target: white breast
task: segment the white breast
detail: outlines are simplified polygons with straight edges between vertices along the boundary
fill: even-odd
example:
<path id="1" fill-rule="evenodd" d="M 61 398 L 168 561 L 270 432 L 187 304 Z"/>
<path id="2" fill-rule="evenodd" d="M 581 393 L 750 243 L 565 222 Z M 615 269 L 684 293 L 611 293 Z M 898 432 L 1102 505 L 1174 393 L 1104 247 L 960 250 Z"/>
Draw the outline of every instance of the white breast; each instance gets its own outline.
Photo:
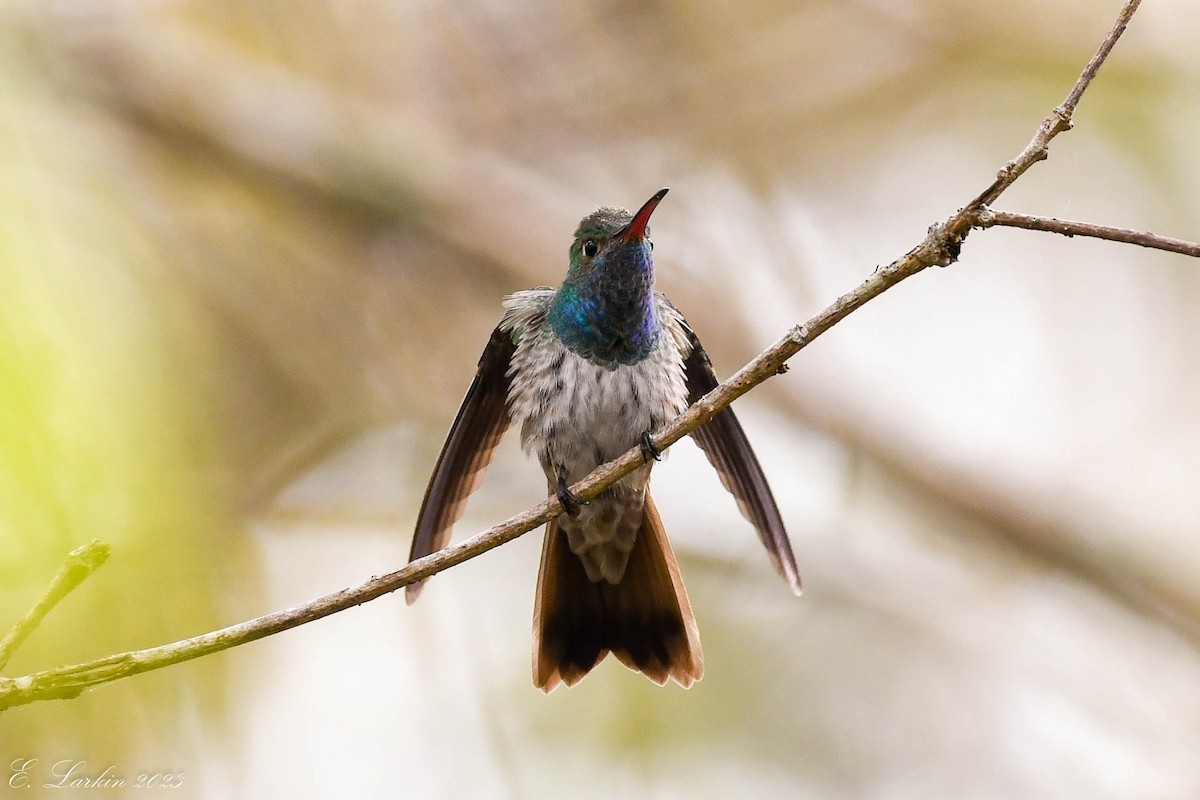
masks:
<path id="1" fill-rule="evenodd" d="M 687 407 L 687 395 L 679 337 L 671 328 L 677 316 L 672 311 L 667 327 L 651 355 L 639 363 L 610 370 L 597 366 L 567 349 L 544 322 L 544 318 L 529 320 L 535 324 L 513 331 L 519 336 L 510 373 L 509 407 L 512 421 L 520 426 L 523 449 L 538 454 L 545 468 L 554 467 L 555 476 L 561 474 L 569 483 L 579 479 L 598 466 L 636 445 L 644 432 L 660 427 Z"/>

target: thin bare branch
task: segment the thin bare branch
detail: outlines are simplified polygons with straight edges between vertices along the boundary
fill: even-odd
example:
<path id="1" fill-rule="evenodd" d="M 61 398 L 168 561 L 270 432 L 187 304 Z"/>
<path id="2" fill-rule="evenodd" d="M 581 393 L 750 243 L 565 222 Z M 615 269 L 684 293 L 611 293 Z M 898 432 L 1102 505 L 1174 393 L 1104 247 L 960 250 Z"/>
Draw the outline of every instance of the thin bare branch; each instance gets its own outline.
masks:
<path id="1" fill-rule="evenodd" d="M 1116 21 L 1062 103 L 1045 118 L 1033 138 L 1017 157 L 1008 162 L 997 174 L 996 181 L 970 203 L 963 211 L 971 211 L 993 203 L 1008 187 L 1034 164 L 1048 157 L 1048 147 L 1051 140 L 1060 133 L 1072 127 L 1074 113 L 1081 98 L 1128 25 L 1141 0 L 1128 0 L 1120 12 Z"/>
<path id="2" fill-rule="evenodd" d="M 993 211 L 989 209 L 980 209 L 976 222 L 979 228 L 990 228 L 994 225 L 1002 225 L 1007 228 L 1023 228 L 1027 230 L 1043 230 L 1047 233 L 1069 236 L 1090 236 L 1094 239 L 1101 239 L 1156 249 L 1163 249 L 1167 252 L 1188 255 L 1193 258 L 1200 258 L 1200 243 L 1153 234 L 1146 230 L 1131 230 L 1127 228 L 1111 228 L 1106 225 L 1094 225 L 1090 222 L 1073 222 L 1068 219 L 1057 219 L 1053 217 L 1040 217 L 1009 211 Z"/>
<path id="3" fill-rule="evenodd" d="M 397 571 L 313 601 L 206 634 L 154 648 L 118 654 L 77 665 L 58 668 L 13 679 L 0 678 L 0 709 L 46 699 L 74 697 L 87 688 L 206 655 L 269 636 L 363 603 L 430 576 L 505 543 L 541 525 L 563 512 L 557 501 L 550 499 L 463 542 L 418 560 Z M 1116 23 L 1064 102 L 1044 121 L 1031 144 L 1001 170 L 995 183 L 969 204 L 942 223 L 932 225 L 924 239 L 904 256 L 880 269 L 807 322 L 791 329 L 786 335 L 653 436 L 655 446 L 663 450 L 704 423 L 755 386 L 781 372 L 788 359 L 868 301 L 930 265 L 946 266 L 956 261 L 963 240 L 977 222 L 982 208 L 1022 175 L 1033 163 L 1046 157 L 1046 144 L 1069 125 L 1076 104 L 1125 28 L 1140 0 L 1129 0 Z M 638 467 L 642 459 L 641 448 L 636 446 L 615 460 L 601 466 L 571 488 L 581 499 L 588 500 Z"/>
<path id="4" fill-rule="evenodd" d="M 109 547 L 97 539 L 79 547 L 69 553 L 65 562 L 48 586 L 41 599 L 14 625 L 0 642 L 0 669 L 4 668 L 16 650 L 60 601 L 106 561 L 109 555 Z"/>
<path id="5" fill-rule="evenodd" d="M 1162 236 L 1148 232 L 1045 217 L 993 210 L 984 207 L 977 216 L 977 227 L 984 228 L 1000 226 L 1055 233 L 1070 237 L 1082 236 L 1135 245 L 1200 258 L 1200 243 Z"/>

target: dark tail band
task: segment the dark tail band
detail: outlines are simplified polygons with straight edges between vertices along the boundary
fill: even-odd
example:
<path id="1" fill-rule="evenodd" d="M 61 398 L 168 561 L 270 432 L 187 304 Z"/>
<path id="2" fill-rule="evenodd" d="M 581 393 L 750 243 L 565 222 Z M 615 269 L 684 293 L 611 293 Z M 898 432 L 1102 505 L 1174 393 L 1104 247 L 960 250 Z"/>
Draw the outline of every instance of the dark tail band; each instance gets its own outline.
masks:
<path id="1" fill-rule="evenodd" d="M 624 577 L 618 585 L 590 582 L 579 559 L 572 553 L 553 520 L 547 527 L 535 600 L 533 648 L 534 684 L 548 693 L 561 683 L 571 686 L 578 682 L 610 652 L 628 667 L 661 685 L 672 679 L 686 688 L 703 676 L 703 660 L 698 631 L 674 555 L 653 502 L 646 493 L 642 522 Z"/>

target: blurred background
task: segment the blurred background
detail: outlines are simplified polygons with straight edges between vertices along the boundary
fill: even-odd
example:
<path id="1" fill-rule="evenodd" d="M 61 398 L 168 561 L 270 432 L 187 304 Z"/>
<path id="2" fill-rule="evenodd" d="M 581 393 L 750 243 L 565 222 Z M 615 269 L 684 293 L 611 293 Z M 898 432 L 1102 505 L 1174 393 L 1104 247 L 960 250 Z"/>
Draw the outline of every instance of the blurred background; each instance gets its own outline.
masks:
<path id="1" fill-rule="evenodd" d="M 0 15 L 0 628 L 29 608 L 70 549 L 96 536 L 112 544 L 112 559 L 58 608 L 4 670 L 11 676 L 182 638 L 306 600 L 402 566 L 425 481 L 507 292 L 561 280 L 575 222 L 598 205 L 637 206 L 661 185 L 673 190 L 653 218 L 659 286 L 687 313 L 723 376 L 899 254 L 987 184 L 1067 91 L 1117 15 L 1119 0 L 696 2 L 333 0 L 309 3 L 157 0 L 9 0 Z M 678 553 L 702 633 L 708 673 L 691 691 L 659 687 L 607 661 L 580 685 L 545 697 L 531 686 L 529 640 L 540 531 L 435 578 L 413 608 L 395 595 L 257 644 L 0 716 L 0 768 L 19 758 L 86 760 L 92 773 L 184 772 L 176 797 L 456 797 L 1196 798 L 1200 787 L 1200 265 L 1181 256 L 1000 228 L 972 234 L 957 266 L 923 273 L 853 314 L 736 406 L 779 497 L 807 590 L 792 598 L 696 448 L 682 442 L 655 472 L 654 492 Z M 1148 1 L 1081 104 L 1076 125 L 997 207 L 1200 238 L 1198 6 L 1189 0 Z M 544 480 L 510 435 L 456 533 L 461 539 L 544 498 Z"/>

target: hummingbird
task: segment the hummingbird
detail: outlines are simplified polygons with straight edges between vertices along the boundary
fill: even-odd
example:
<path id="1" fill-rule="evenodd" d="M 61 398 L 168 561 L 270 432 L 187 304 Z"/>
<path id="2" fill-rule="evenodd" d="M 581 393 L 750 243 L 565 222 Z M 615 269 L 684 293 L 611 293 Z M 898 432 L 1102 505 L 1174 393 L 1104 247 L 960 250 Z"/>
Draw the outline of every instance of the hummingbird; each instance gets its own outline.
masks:
<path id="1" fill-rule="evenodd" d="M 542 286 L 505 297 L 503 316 L 492 334 L 434 468 L 417 519 L 409 561 L 443 548 L 509 424 L 518 424 L 524 452 L 535 455 L 564 513 L 547 523 L 536 590 L 533 624 L 533 681 L 543 691 L 577 683 L 610 652 L 623 664 L 661 685 L 672 679 L 686 689 L 703 676 L 704 664 L 697 626 L 673 551 L 648 488 L 651 470 L 660 455 L 650 435 L 718 385 L 710 359 L 681 313 L 654 286 L 653 248 L 647 221 L 669 189 L 660 189 L 633 214 L 621 208 L 603 207 L 583 218 L 574 234 L 566 277 L 558 288 Z M 782 518 L 760 465 L 735 414 L 728 406 L 692 434 L 764 545 L 776 569 L 797 595 L 802 586 Z M 634 446 L 640 446 L 644 463 L 636 470 L 586 503 L 570 491 L 570 485 Z M 406 587 L 406 602 L 415 602 L 423 583 Z"/>

